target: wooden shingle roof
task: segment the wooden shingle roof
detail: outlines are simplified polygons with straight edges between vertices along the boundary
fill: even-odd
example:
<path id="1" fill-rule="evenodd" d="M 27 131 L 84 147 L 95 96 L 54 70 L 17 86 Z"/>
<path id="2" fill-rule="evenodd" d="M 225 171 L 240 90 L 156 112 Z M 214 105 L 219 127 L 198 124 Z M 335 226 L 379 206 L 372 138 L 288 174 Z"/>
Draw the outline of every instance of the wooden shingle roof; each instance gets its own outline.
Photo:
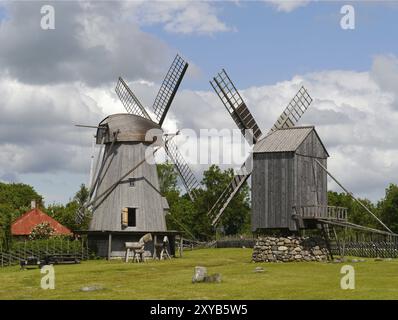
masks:
<path id="1" fill-rule="evenodd" d="M 311 132 L 314 131 L 319 139 L 319 137 L 315 130 L 314 126 L 303 126 L 301 127 L 296 127 L 280 129 L 273 132 L 257 142 L 253 149 L 253 153 L 261 153 L 284 152 L 293 152 L 297 150 Z M 324 148 L 326 152 L 327 154 L 326 148 Z"/>

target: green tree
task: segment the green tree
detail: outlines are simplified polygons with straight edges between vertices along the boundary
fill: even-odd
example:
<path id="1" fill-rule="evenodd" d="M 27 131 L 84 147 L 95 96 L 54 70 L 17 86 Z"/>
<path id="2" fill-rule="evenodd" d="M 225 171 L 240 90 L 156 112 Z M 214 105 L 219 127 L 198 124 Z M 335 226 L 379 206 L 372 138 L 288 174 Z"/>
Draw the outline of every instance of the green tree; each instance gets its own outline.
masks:
<path id="1" fill-rule="evenodd" d="M 170 230 L 182 230 L 186 232 L 190 238 L 193 236 L 192 231 L 194 206 L 189 197 L 183 196 L 180 193 L 177 182 L 178 175 L 175 170 L 174 165 L 170 162 L 159 164 L 157 164 L 157 169 L 159 180 L 161 194 L 167 199 L 170 208 L 169 213 L 166 217 L 167 228 Z"/>
<path id="2" fill-rule="evenodd" d="M 331 206 L 335 206 L 346 207 L 348 210 L 348 221 L 360 225 L 373 228 L 377 228 L 380 227 L 377 221 L 356 201 L 349 195 L 345 193 L 339 193 L 331 191 L 328 191 L 328 204 Z M 369 200 L 365 198 L 361 199 L 357 199 L 362 202 L 371 212 L 377 214 L 377 209 L 375 205 Z"/>
<path id="3" fill-rule="evenodd" d="M 43 197 L 36 192 L 32 186 L 21 183 L 0 183 L 0 243 L 7 249 L 12 240 L 11 231 L 11 225 L 14 220 L 29 210 L 32 199 L 35 200 L 38 206 L 43 206 Z"/>
<path id="4" fill-rule="evenodd" d="M 65 205 L 59 204 L 53 204 L 47 207 L 46 213 L 48 214 L 62 224 L 72 230 L 87 230 L 92 216 L 91 211 L 84 207 L 84 206 L 88 200 L 89 195 L 89 191 L 83 183 L 79 189 L 76 193 L 72 200 Z M 80 221 L 77 220 L 77 214 L 79 210 L 83 210 L 83 216 L 84 218 Z"/>
<path id="5" fill-rule="evenodd" d="M 158 171 L 162 195 L 167 198 L 170 208 L 170 215 L 166 215 L 168 229 L 186 230 L 197 239 L 202 240 L 206 240 L 213 237 L 215 231 L 207 214 L 208 212 L 231 181 L 233 177 L 233 169 L 222 171 L 218 166 L 214 165 L 204 172 L 202 183 L 206 188 L 196 190 L 196 199 L 193 203 L 187 194 L 181 195 L 177 185 L 177 176 L 172 163 L 158 165 Z M 224 212 L 220 222 L 226 235 L 242 233 L 246 232 L 250 230 L 250 222 L 249 217 L 250 207 L 249 188 L 246 183 L 234 198 Z"/>
<path id="6" fill-rule="evenodd" d="M 11 225 L 12 223 L 15 210 L 9 205 L 7 204 L 0 204 L 0 242 L 1 248 L 8 250 L 6 249 L 8 249 L 12 239 L 11 232 Z"/>
<path id="7" fill-rule="evenodd" d="M 36 192 L 32 186 L 26 184 L 20 183 L 0 183 L 0 204 L 7 204 L 12 207 L 15 211 L 15 215 L 18 216 L 24 213 L 30 209 L 31 201 L 35 200 L 37 206 L 42 207 L 44 206 L 43 197 Z"/>
<path id="8" fill-rule="evenodd" d="M 231 235 L 248 232 L 250 229 L 250 203 L 249 188 L 247 183 L 245 183 L 240 190 L 231 201 L 225 210 L 221 218 L 219 224 L 223 227 L 225 235 Z M 203 201 L 202 205 L 206 206 L 208 212 L 222 193 L 228 186 L 234 176 L 234 173 L 232 169 L 228 169 L 223 171 L 216 165 L 212 165 L 208 170 L 204 172 L 204 177 L 202 181 L 206 188 L 206 191 L 202 200 Z"/>
<path id="9" fill-rule="evenodd" d="M 393 232 L 398 233 L 398 186 L 395 184 L 390 184 L 385 192 L 385 197 L 379 201 L 377 206 L 379 211 L 379 217 Z"/>
<path id="10" fill-rule="evenodd" d="M 162 195 L 166 195 L 168 192 L 177 191 L 178 187 L 177 186 L 177 174 L 175 170 L 174 165 L 173 163 L 167 161 L 167 162 L 159 164 L 157 164 L 157 171 L 159 179 L 160 189 L 160 193 L 161 191 Z"/>

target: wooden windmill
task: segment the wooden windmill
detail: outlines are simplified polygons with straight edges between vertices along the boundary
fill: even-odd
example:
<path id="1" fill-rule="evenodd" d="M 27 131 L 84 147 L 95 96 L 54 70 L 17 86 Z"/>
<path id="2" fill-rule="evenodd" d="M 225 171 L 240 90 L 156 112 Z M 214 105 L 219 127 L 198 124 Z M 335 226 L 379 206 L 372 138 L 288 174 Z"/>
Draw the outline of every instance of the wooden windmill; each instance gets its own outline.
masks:
<path id="1" fill-rule="evenodd" d="M 242 166 L 240 172 L 236 175 L 208 213 L 214 226 L 219 222 L 222 215 L 230 202 L 253 173 L 252 194 L 253 211 L 252 216 L 252 230 L 256 230 L 264 228 L 283 228 L 296 229 L 296 223 L 291 218 L 292 208 L 298 204 L 310 205 L 314 197 L 303 202 L 300 194 L 293 194 L 293 188 L 298 179 L 293 170 L 296 162 L 300 160 L 296 153 L 298 147 L 307 139 L 312 141 L 319 140 L 319 144 L 323 147 L 314 128 L 299 128 L 292 130 L 311 103 L 312 99 L 305 88 L 301 87 L 297 93 L 265 136 L 242 98 L 224 69 L 210 81 L 213 88 L 242 133 L 250 144 L 253 145 L 253 163 L 250 156 Z M 316 191 L 319 204 L 324 204 L 326 198 L 324 189 Z M 301 186 L 304 191 L 312 187 L 313 181 L 309 179 Z M 319 155 L 321 161 L 326 162 L 327 151 L 322 149 L 323 153 Z M 261 152 L 265 144 L 270 148 L 266 152 Z M 279 136 L 279 141 L 269 141 L 274 137 Z M 299 136 L 292 142 L 293 136 Z M 311 154 L 315 150 L 309 150 Z M 286 143 L 285 147 L 280 145 Z"/>
<path id="2" fill-rule="evenodd" d="M 333 238 L 330 234 L 329 226 L 337 226 L 391 236 L 397 236 L 373 213 L 358 199 L 342 185 L 327 169 L 327 159 L 329 155 L 317 132 L 313 126 L 296 127 L 297 123 L 311 103 L 312 99 L 305 88 L 301 87 L 267 134 L 263 134 L 247 106 L 226 72 L 222 70 L 210 82 L 215 91 L 242 133 L 253 147 L 252 154 L 243 164 L 239 173 L 234 176 L 230 184 L 221 195 L 208 213 L 214 227 L 217 225 L 230 202 L 251 175 L 252 177 L 252 218 L 252 231 L 258 231 L 273 229 L 294 231 L 321 227 L 327 240 Z M 382 225 L 386 231 L 379 230 L 357 225 L 347 220 L 347 208 L 328 206 L 327 193 L 327 180 L 328 176 Z"/>
<path id="3" fill-rule="evenodd" d="M 152 106 L 154 120 L 120 76 L 116 88 L 116 92 L 127 112 L 108 116 L 98 124 L 96 138 L 96 143 L 104 147 L 103 155 L 94 175 L 94 180 L 90 190 L 90 200 L 89 204 L 92 208 L 93 216 L 90 226 L 90 231 L 127 232 L 157 232 L 166 231 L 165 214 L 168 208 L 167 200 L 160 194 L 156 165 L 152 162 L 147 161 L 148 148 L 154 143 L 154 139 L 148 139 L 147 134 L 150 129 L 161 133 L 154 136 L 163 140 L 163 146 L 167 154 L 172 161 L 191 199 L 195 198 L 195 190 L 199 185 L 193 173 L 173 142 L 170 138 L 163 134 L 162 126 L 180 84 L 188 67 L 188 63 L 177 55 L 168 71 Z"/>

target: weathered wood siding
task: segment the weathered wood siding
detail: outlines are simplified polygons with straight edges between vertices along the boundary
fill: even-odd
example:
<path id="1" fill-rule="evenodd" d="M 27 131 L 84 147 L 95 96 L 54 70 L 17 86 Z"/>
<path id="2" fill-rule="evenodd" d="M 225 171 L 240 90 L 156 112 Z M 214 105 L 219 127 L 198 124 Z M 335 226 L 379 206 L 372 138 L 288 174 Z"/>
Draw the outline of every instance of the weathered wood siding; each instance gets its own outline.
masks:
<path id="1" fill-rule="evenodd" d="M 293 201 L 295 195 L 294 186 L 294 154 L 291 152 L 280 152 L 278 153 L 264 153 L 254 154 L 254 163 L 252 177 L 252 227 L 253 231 L 258 229 L 279 228 L 293 228 L 293 222 L 291 218 Z"/>
<path id="2" fill-rule="evenodd" d="M 162 196 L 159 191 L 159 184 L 156 165 L 145 162 L 128 177 L 118 184 L 116 188 L 95 208 L 92 221 L 89 230 L 122 231 L 166 231 L 165 212 L 163 206 Z M 106 190 L 135 165 L 139 163 L 145 156 L 145 151 L 148 147 L 143 143 L 123 143 L 107 144 L 105 148 L 105 157 L 109 155 L 106 161 L 96 193 L 100 194 Z M 132 227 L 122 228 L 121 219 L 121 212 L 123 207 L 129 207 L 136 208 L 136 227 Z M 129 178 L 135 178 L 135 187 L 130 187 L 129 182 Z"/>
<path id="3" fill-rule="evenodd" d="M 314 130 L 312 131 L 296 151 L 295 156 L 295 177 L 297 180 L 296 207 L 312 205 L 327 205 L 327 173 L 313 160 L 316 159 L 322 163 L 326 168 L 327 164 L 327 154 Z"/>
<path id="4" fill-rule="evenodd" d="M 255 231 L 261 229 L 284 229 L 297 230 L 296 222 L 292 219 L 293 207 L 297 207 L 307 205 L 327 205 L 327 174 L 315 163 L 314 159 L 320 161 L 325 167 L 327 164 L 327 153 L 314 130 L 305 139 L 295 152 L 276 152 L 254 153 L 254 160 L 252 176 L 252 230 Z"/>

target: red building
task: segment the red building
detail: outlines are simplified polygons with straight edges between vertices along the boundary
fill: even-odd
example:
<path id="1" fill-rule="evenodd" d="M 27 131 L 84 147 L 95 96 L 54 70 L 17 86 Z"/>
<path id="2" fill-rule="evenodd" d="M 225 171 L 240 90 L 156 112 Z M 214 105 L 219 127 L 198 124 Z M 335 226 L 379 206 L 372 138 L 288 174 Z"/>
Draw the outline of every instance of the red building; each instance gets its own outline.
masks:
<path id="1" fill-rule="evenodd" d="M 54 219 L 41 211 L 39 208 L 34 208 L 29 211 L 18 218 L 12 223 L 11 228 L 11 232 L 13 236 L 29 236 L 31 233 L 34 227 L 41 223 L 48 222 L 54 230 L 54 235 L 72 235 L 71 230 L 64 226 Z"/>

